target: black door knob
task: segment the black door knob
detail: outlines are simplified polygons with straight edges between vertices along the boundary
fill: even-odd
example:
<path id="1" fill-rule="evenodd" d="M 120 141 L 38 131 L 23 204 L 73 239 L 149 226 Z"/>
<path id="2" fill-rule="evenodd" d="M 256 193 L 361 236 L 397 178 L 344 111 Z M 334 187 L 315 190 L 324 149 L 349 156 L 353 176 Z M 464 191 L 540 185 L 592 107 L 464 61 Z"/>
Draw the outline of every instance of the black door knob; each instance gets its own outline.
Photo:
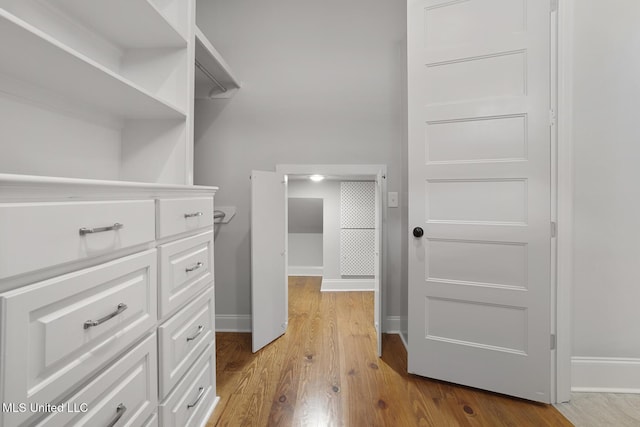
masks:
<path id="1" fill-rule="evenodd" d="M 417 238 L 422 237 L 424 234 L 424 230 L 420 227 L 415 227 L 413 230 L 413 236 Z"/>

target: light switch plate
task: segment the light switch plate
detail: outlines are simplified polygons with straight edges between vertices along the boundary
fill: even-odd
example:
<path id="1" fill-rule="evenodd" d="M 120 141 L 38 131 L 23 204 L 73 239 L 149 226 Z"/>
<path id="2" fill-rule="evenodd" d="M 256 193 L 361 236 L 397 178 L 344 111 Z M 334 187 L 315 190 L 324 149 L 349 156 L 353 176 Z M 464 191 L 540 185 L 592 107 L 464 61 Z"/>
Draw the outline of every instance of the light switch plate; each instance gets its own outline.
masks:
<path id="1" fill-rule="evenodd" d="M 393 208 L 397 208 L 398 206 L 398 192 L 388 192 L 388 207 Z"/>

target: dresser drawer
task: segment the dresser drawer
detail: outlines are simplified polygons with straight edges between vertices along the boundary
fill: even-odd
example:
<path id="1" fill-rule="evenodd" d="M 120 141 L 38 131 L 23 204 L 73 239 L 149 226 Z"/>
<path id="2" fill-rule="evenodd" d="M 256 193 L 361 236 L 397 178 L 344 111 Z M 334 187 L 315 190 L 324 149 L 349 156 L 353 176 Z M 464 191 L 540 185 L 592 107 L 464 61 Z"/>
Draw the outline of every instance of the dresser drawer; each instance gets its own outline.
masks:
<path id="1" fill-rule="evenodd" d="M 71 397 L 63 402 L 63 412 L 57 412 L 52 414 L 39 423 L 36 427 L 55 427 L 71 425 L 76 426 L 107 426 L 117 419 L 116 426 L 141 426 L 153 415 L 157 408 L 156 377 L 157 366 L 156 359 L 156 337 L 153 333 Z"/>
<path id="2" fill-rule="evenodd" d="M 42 203 L 12 203 L 0 204 L 0 278 L 9 277 L 55 265 L 105 254 L 120 249 L 153 241 L 155 237 L 155 221 L 154 202 L 150 200 L 132 201 L 76 202 Z"/>
<path id="3" fill-rule="evenodd" d="M 164 199 L 157 200 L 158 208 L 157 212 L 158 216 L 158 238 L 162 238 L 213 225 L 213 197 L 202 197 L 200 198 Z"/>
<path id="4" fill-rule="evenodd" d="M 156 298 L 156 249 L 144 252 L 11 291 L 0 295 L 2 347 L 7 350 L 2 361 L 3 385 L 0 397 L 3 402 L 50 403 L 75 387 L 89 375 L 105 365 L 153 327 L 157 321 Z M 0 425 L 7 427 L 16 425 L 28 414 L 6 413 Z"/>
<path id="5" fill-rule="evenodd" d="M 159 246 L 160 277 L 159 300 L 159 311 L 161 319 L 165 318 L 210 285 L 213 280 L 213 232 L 209 231 L 201 234 Z"/>
<path id="6" fill-rule="evenodd" d="M 157 427 L 159 426 L 159 422 L 157 413 L 154 413 L 143 425 L 143 427 Z"/>
<path id="7" fill-rule="evenodd" d="M 204 425 L 204 418 L 208 416 L 216 400 L 215 391 L 215 346 L 211 344 L 198 359 L 192 368 L 159 407 L 161 426 L 168 427 L 182 426 L 187 427 Z"/>
<path id="8" fill-rule="evenodd" d="M 159 382 L 160 398 L 164 398 L 189 369 L 196 359 L 215 339 L 214 324 L 214 307 L 213 289 L 208 289 L 195 300 L 187 305 L 169 320 L 159 327 L 158 331 L 159 347 Z"/>

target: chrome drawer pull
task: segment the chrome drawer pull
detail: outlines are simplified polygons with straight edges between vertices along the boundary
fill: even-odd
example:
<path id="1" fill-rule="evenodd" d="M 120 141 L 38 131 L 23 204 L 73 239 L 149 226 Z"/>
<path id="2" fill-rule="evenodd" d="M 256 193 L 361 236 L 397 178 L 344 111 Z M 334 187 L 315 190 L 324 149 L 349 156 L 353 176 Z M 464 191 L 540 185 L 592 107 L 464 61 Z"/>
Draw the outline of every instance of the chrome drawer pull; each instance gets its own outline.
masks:
<path id="1" fill-rule="evenodd" d="M 125 303 L 120 303 L 117 307 L 116 311 L 113 312 L 97 320 L 93 321 L 94 320 L 89 320 L 84 323 L 84 329 L 88 329 L 91 327 L 97 326 L 118 315 L 125 311 L 128 307 Z"/>
<path id="2" fill-rule="evenodd" d="M 194 266 L 186 268 L 185 271 L 188 273 L 196 270 L 200 268 L 204 265 L 202 262 L 197 262 Z"/>
<path id="3" fill-rule="evenodd" d="M 204 329 L 205 328 L 201 325 L 199 325 L 196 333 L 190 337 L 187 337 L 186 340 L 188 342 L 194 340 L 201 334 Z"/>
<path id="4" fill-rule="evenodd" d="M 205 391 L 204 387 L 199 387 L 199 393 L 196 399 L 192 404 L 188 404 L 186 409 L 190 409 L 196 406 L 203 396 Z"/>
<path id="5" fill-rule="evenodd" d="M 92 228 L 91 229 L 83 227 L 79 229 L 79 232 L 80 236 L 85 236 L 83 235 L 109 231 L 113 231 L 123 229 L 124 225 L 120 223 L 115 223 L 111 226 Z"/>
<path id="6" fill-rule="evenodd" d="M 193 213 L 188 213 L 184 214 L 184 217 L 187 218 L 198 217 L 203 215 L 203 212 L 197 212 Z"/>
<path id="7" fill-rule="evenodd" d="M 121 403 L 117 406 L 116 411 L 116 415 L 112 420 L 112 421 L 107 424 L 107 427 L 111 427 L 115 426 L 122 416 L 123 416 L 127 409 L 125 405 Z"/>

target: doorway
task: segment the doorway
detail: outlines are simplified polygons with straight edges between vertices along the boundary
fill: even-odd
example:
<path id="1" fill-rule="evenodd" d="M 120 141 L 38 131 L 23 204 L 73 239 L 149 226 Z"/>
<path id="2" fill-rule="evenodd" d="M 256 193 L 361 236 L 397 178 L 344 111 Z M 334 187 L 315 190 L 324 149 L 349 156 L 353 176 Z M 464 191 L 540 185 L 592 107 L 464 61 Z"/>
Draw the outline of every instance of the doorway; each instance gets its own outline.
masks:
<path id="1" fill-rule="evenodd" d="M 382 321 L 384 313 L 384 306 L 383 301 L 386 264 L 384 255 L 386 244 L 386 234 L 384 225 L 386 221 L 385 201 L 383 196 L 386 192 L 386 165 L 276 165 L 276 172 L 285 176 L 285 182 L 289 181 L 291 177 L 304 177 L 308 180 L 311 175 L 320 175 L 333 182 L 348 181 L 369 181 L 374 183 L 375 198 L 374 209 L 374 225 L 373 229 L 374 239 L 374 273 L 372 279 L 365 279 L 355 276 L 349 279 L 349 283 L 341 282 L 351 287 L 344 290 L 352 290 L 359 285 L 366 286 L 366 281 L 371 282 L 371 289 L 374 293 L 374 310 L 373 321 L 377 334 L 378 355 L 382 353 Z M 323 244 L 323 275 L 328 265 L 327 253 L 340 253 L 339 245 L 332 249 Z M 325 200 L 323 204 L 323 216 L 329 211 L 330 207 Z M 290 252 L 288 246 L 285 250 L 285 265 L 289 264 L 288 260 Z M 339 205 L 333 212 L 339 217 Z"/>
<path id="2" fill-rule="evenodd" d="M 290 276 L 322 276 L 322 291 L 373 291 L 377 274 L 375 266 L 376 201 L 375 180 L 362 177 L 356 180 L 353 176 L 315 176 L 316 181 L 311 180 L 308 175 L 291 175 L 287 176 L 288 210 L 288 271 Z"/>

